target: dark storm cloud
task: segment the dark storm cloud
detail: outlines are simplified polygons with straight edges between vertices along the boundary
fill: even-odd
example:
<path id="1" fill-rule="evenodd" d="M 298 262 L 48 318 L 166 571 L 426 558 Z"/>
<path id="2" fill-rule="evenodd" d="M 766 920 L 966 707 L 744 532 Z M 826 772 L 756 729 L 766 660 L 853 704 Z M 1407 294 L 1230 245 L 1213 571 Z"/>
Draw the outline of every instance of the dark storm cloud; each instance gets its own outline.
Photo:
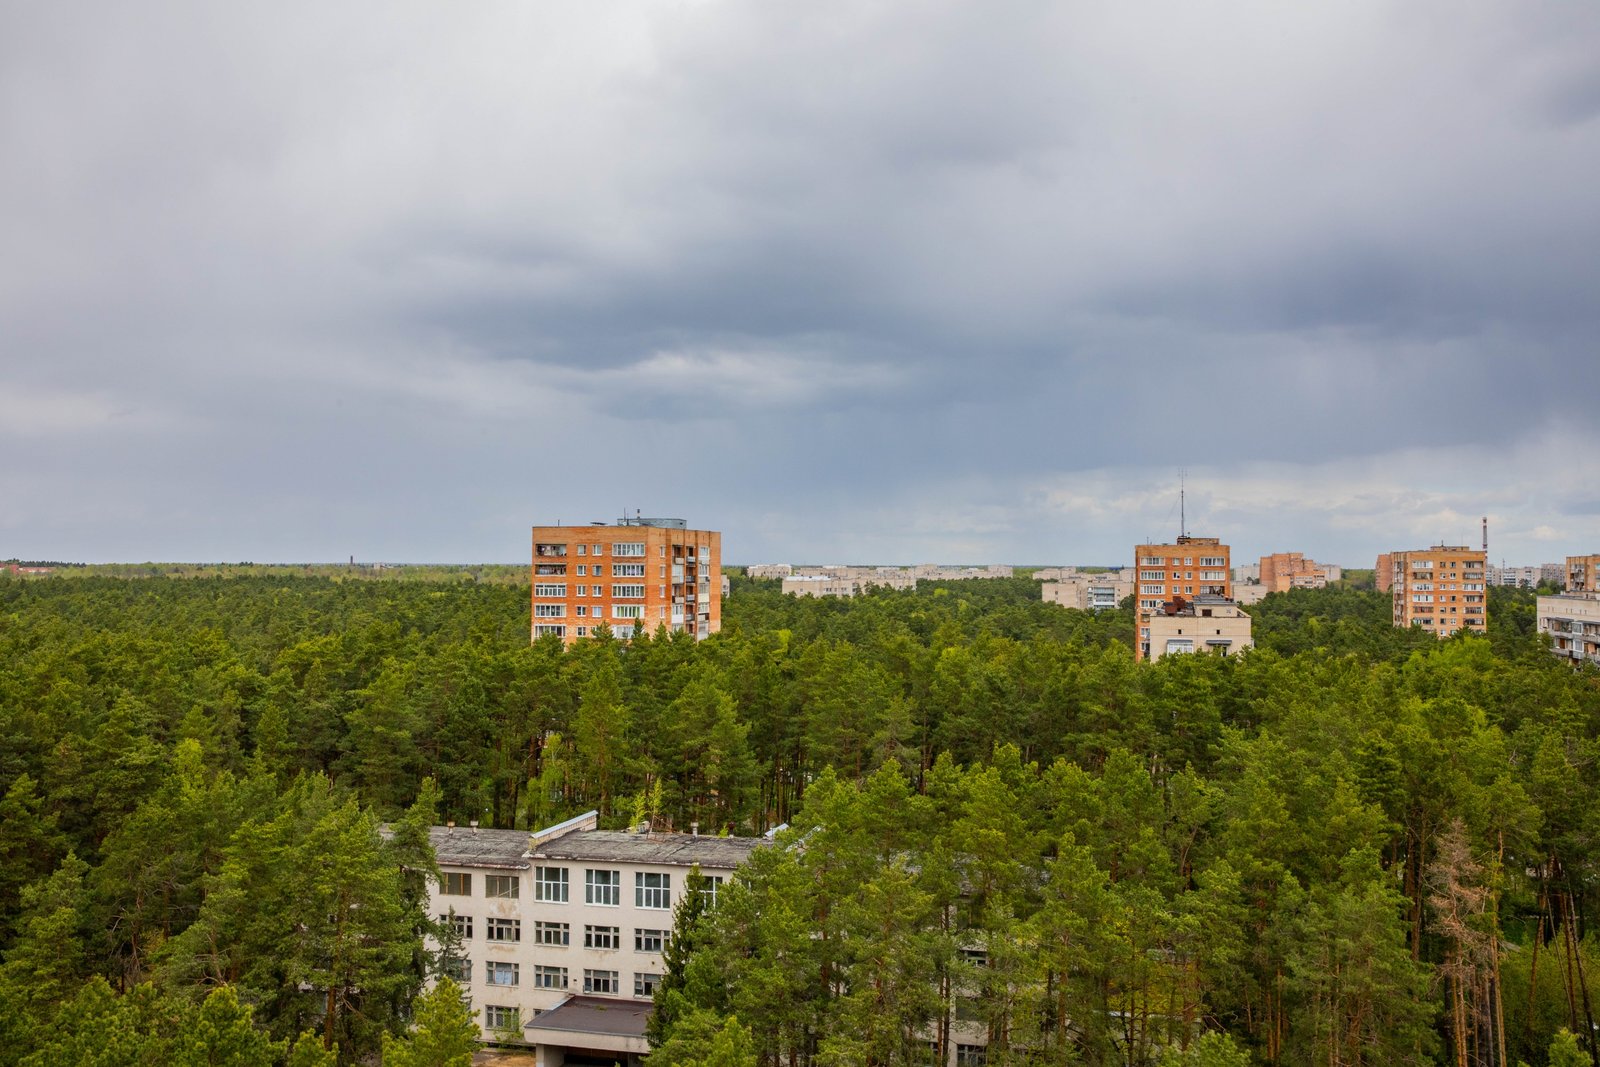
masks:
<path id="1" fill-rule="evenodd" d="M 1353 556 L 1491 508 L 1529 556 L 1600 539 L 1596 516 L 1538 458 L 1553 440 L 1596 447 L 1600 265 L 1600 13 L 1591 7 L 1464 3 L 1291 5 L 842 3 L 791 6 L 702 3 L 539 9 L 512 5 L 117 9 L 16 8 L 0 48 L 0 221 L 11 247 L 0 269 L 0 445 L 28 461 L 1 477 L 0 539 L 25 555 L 518 558 L 528 522 L 600 518 L 633 504 L 722 525 L 735 559 L 792 554 L 831 524 L 838 556 L 1111 560 L 1166 520 L 1176 469 L 1199 471 L 1217 494 L 1194 499 L 1246 547 Z"/>

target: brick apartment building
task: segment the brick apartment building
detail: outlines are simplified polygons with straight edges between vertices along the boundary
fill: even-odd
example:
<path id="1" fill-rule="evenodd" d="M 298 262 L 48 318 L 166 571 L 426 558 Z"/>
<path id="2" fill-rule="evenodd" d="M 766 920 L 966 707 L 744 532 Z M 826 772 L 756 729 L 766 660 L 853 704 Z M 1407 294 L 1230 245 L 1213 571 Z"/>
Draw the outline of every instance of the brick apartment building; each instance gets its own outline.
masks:
<path id="1" fill-rule="evenodd" d="M 1573 594 L 1600 592 L 1600 554 L 1566 556 L 1565 592 Z"/>
<path id="2" fill-rule="evenodd" d="M 1439 545 L 1423 550 L 1389 552 L 1388 584 L 1392 599 L 1394 625 L 1398 627 L 1417 626 L 1443 637 L 1464 629 L 1482 633 L 1486 628 L 1486 595 L 1487 573 L 1486 554 L 1481 550 L 1468 547 Z"/>
<path id="3" fill-rule="evenodd" d="M 664 625 L 672 632 L 689 632 L 701 639 L 721 629 L 720 532 L 689 529 L 683 519 L 637 517 L 620 519 L 615 525 L 541 526 L 532 527 L 532 639 L 553 634 L 569 644 L 606 624 L 618 637 L 629 637 L 637 624 L 649 633 Z"/>
<path id="4" fill-rule="evenodd" d="M 1232 599 L 1230 546 L 1221 544 L 1219 538 L 1182 535 L 1170 544 L 1142 544 L 1135 547 L 1136 660 L 1150 658 L 1150 619 L 1163 610 L 1166 603 L 1180 597 L 1189 601 L 1202 594 Z"/>
<path id="5" fill-rule="evenodd" d="M 1333 568 L 1305 558 L 1301 552 L 1282 552 L 1260 557 L 1259 581 L 1268 593 L 1284 592 L 1296 588 L 1324 588 L 1333 577 Z"/>

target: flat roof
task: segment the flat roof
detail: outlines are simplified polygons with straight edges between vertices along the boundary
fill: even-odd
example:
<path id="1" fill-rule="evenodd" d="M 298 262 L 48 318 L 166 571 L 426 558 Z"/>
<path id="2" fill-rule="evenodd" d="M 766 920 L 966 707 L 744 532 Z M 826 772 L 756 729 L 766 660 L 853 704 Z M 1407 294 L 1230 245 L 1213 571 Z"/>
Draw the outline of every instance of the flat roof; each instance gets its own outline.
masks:
<path id="1" fill-rule="evenodd" d="M 530 839 L 529 832 L 518 830 L 432 826 L 429 830 L 429 837 L 439 863 L 443 865 L 526 869 L 529 865 L 525 857 Z"/>
<path id="2" fill-rule="evenodd" d="M 731 869 L 744 862 L 763 841 L 759 839 L 671 833 L 633 833 L 621 831 L 579 831 L 546 841 L 530 854 L 537 858 L 602 861 L 670 865 L 688 867 L 696 864 L 708 868 Z M 524 849 L 528 838 L 523 834 Z"/>
<path id="3" fill-rule="evenodd" d="M 643 1038 L 653 1003 L 647 1000 L 629 1000 L 587 996 L 572 996 L 553 1009 L 543 1012 L 528 1022 L 528 1029 L 536 1029 Z"/>

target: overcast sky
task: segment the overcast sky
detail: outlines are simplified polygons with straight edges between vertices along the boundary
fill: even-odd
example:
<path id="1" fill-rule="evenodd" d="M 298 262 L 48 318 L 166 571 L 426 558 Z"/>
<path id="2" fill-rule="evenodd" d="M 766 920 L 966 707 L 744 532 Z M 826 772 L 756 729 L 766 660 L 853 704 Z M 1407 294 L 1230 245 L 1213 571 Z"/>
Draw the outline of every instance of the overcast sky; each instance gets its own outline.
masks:
<path id="1" fill-rule="evenodd" d="M 606 521 L 635 508 L 722 530 L 726 562 L 1128 562 L 1136 540 L 1177 534 L 1179 472 L 1187 470 L 1189 530 L 1224 537 L 1238 559 L 1283 549 L 1360 567 L 1387 549 L 1476 542 L 1489 515 L 1492 559 L 1527 564 L 1600 549 L 1600 4 L 1426 0 L 1308 4 L 649 0 L 644 3 L 47 4 L 2 0 L 0 25 L 0 559 L 523 561 L 532 523 Z"/>

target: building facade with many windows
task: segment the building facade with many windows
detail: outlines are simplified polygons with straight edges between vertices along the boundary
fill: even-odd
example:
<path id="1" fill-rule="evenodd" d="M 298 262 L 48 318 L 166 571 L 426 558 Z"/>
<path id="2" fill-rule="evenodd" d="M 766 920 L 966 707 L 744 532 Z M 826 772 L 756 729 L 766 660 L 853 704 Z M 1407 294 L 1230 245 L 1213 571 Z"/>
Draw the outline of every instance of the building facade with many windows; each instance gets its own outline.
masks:
<path id="1" fill-rule="evenodd" d="M 470 996 L 486 1040 L 533 1045 L 543 1064 L 590 1056 L 632 1065 L 647 1052 L 643 1028 L 664 966 L 662 956 L 690 869 L 698 866 L 712 894 L 763 841 L 692 834 L 598 831 L 596 813 L 591 812 L 537 833 L 450 826 L 430 828 L 441 876 L 431 897 L 431 911 L 454 932 L 446 963 Z"/>
<path id="2" fill-rule="evenodd" d="M 630 637 L 637 625 L 652 633 L 661 625 L 674 632 L 690 632 L 701 639 L 719 631 L 722 585 L 720 532 L 689 529 L 684 519 L 624 518 L 614 525 L 540 526 L 532 527 L 532 639 L 555 635 L 568 644 L 592 634 L 603 624 L 619 637 Z"/>
<path id="3" fill-rule="evenodd" d="M 1551 596 L 1538 596 L 1536 603 L 1537 630 L 1550 636 L 1552 652 L 1576 666 L 1586 663 L 1600 666 L 1600 593 L 1585 592 Z"/>
<path id="4" fill-rule="evenodd" d="M 1416 626 L 1442 637 L 1464 630 L 1482 633 L 1486 630 L 1486 600 L 1487 568 L 1485 551 L 1464 546 L 1437 545 L 1427 549 L 1388 553 L 1388 582 L 1392 600 L 1393 622 L 1396 627 Z"/>
<path id="5" fill-rule="evenodd" d="M 1150 618 L 1164 610 L 1165 604 L 1178 598 L 1192 600 L 1198 596 L 1232 597 L 1230 546 L 1220 543 L 1219 538 L 1182 535 L 1171 544 L 1142 544 L 1135 547 L 1134 585 L 1136 628 L 1135 654 L 1139 661 L 1151 656 Z"/>

